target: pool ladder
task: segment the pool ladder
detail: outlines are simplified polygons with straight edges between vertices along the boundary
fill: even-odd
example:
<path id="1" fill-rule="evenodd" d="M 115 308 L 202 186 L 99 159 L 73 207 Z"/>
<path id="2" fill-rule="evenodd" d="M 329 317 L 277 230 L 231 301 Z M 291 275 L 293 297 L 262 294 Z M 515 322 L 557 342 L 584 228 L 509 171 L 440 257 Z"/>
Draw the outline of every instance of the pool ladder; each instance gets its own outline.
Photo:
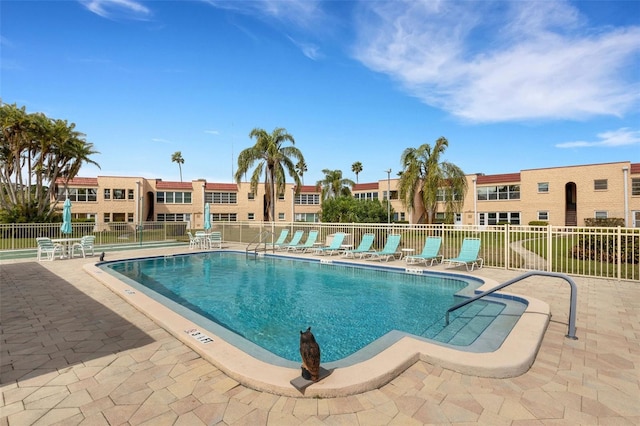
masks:
<path id="1" fill-rule="evenodd" d="M 577 286 L 573 280 L 566 275 L 552 272 L 540 271 L 530 271 L 522 275 L 507 281 L 493 288 L 455 305 L 449 308 L 446 313 L 446 325 L 449 325 L 449 314 L 454 311 L 484 297 L 515 283 L 534 275 L 560 278 L 568 282 L 571 288 L 570 299 L 568 333 L 565 337 L 577 340 L 576 334 L 576 324 Z"/>
<path id="2" fill-rule="evenodd" d="M 262 230 L 246 247 L 246 256 L 248 256 L 251 251 L 257 258 L 258 250 L 261 244 L 264 244 L 263 252 L 267 250 L 266 245 L 267 237 L 274 235 L 272 231 L 268 230 Z"/>

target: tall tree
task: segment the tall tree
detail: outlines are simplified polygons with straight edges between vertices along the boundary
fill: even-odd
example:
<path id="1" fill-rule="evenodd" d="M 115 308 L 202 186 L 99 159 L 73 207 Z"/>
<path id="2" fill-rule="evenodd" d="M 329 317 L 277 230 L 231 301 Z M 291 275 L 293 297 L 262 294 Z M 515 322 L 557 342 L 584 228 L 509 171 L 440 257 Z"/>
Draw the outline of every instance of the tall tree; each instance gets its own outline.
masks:
<path id="1" fill-rule="evenodd" d="M 181 151 L 177 151 L 172 154 L 171 161 L 177 163 L 179 167 L 180 176 L 180 180 L 182 183 L 182 171 L 181 167 L 185 160 L 184 160 L 182 156 Z"/>
<path id="2" fill-rule="evenodd" d="M 358 183 L 358 177 L 360 172 L 362 172 L 363 168 L 362 163 L 358 161 L 352 164 L 352 172 L 354 172 L 356 176 L 356 183 Z"/>
<path id="3" fill-rule="evenodd" d="M 19 108 L 15 105 L 0 104 L 0 122 L 2 129 L 0 144 L 0 206 L 3 212 L 3 219 L 12 222 L 46 222 L 52 219 L 60 195 L 55 193 L 56 183 L 61 181 L 64 188 L 67 181 L 76 177 L 83 164 L 88 163 L 100 166 L 89 157 L 96 153 L 92 144 L 85 141 L 85 135 L 77 131 L 74 123 L 69 124 L 66 120 L 51 119 L 40 113 L 27 113 L 24 107 Z"/>
<path id="4" fill-rule="evenodd" d="M 249 135 L 251 139 L 255 138 L 256 142 L 254 146 L 241 151 L 238 157 L 238 168 L 235 174 L 236 183 L 240 183 L 243 175 L 257 162 L 250 181 L 252 192 L 256 193 L 260 178 L 264 174 L 264 186 L 265 190 L 264 203 L 264 221 L 275 221 L 275 195 L 284 193 L 286 182 L 285 171 L 294 179 L 297 193 L 299 193 L 301 184 L 300 176 L 296 169 L 296 164 L 304 162 L 304 158 L 300 150 L 296 147 L 294 138 L 283 128 L 275 128 L 270 134 L 261 128 L 254 128 Z M 284 146 L 288 142 L 292 145 Z"/>
<path id="5" fill-rule="evenodd" d="M 341 170 L 337 170 L 323 169 L 322 171 L 325 175 L 325 179 L 317 181 L 316 188 L 322 188 L 322 199 L 325 200 L 330 198 L 334 198 L 342 196 L 351 196 L 351 189 L 355 184 L 352 180 L 344 178 Z"/>
<path id="6" fill-rule="evenodd" d="M 410 211 L 416 208 L 416 200 L 421 203 L 425 213 L 417 222 L 433 223 L 439 202 L 444 202 L 446 221 L 451 222 L 453 218 L 453 214 L 460 211 L 467 189 L 466 178 L 463 171 L 453 163 L 440 160 L 448 145 L 448 140 L 441 136 L 432 148 L 430 144 L 424 144 L 416 148 L 408 148 L 402 153 L 401 162 L 403 169 L 399 179 L 399 196 L 406 208 Z"/>
<path id="7" fill-rule="evenodd" d="M 296 171 L 302 180 L 302 184 L 304 185 L 304 180 L 303 175 L 308 171 L 307 166 L 304 160 L 302 160 L 298 162 L 295 167 L 296 169 Z"/>

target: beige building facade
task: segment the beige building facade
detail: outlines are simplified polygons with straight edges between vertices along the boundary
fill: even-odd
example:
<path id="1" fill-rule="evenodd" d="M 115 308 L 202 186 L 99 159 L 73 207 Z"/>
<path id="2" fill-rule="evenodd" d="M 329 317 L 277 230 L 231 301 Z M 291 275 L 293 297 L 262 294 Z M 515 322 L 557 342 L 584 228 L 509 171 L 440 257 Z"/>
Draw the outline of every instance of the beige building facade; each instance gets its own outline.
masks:
<path id="1" fill-rule="evenodd" d="M 492 175 L 474 174 L 467 175 L 468 189 L 461 212 L 455 216 L 455 223 L 461 225 L 492 225 L 504 223 L 525 225 L 535 221 L 543 221 L 555 226 L 585 226 L 585 218 L 623 218 L 627 227 L 640 227 L 640 163 L 617 162 L 611 163 L 524 170 L 514 173 Z M 66 184 L 58 181 L 56 190 L 60 201 L 68 197 L 73 203 L 72 214 L 75 219 L 93 220 L 98 224 L 117 222 L 141 223 L 149 221 L 188 222 L 191 229 L 201 229 L 204 225 L 204 205 L 209 202 L 211 221 L 262 221 L 264 217 L 264 188 L 259 184 L 257 193 L 252 193 L 249 183 L 219 183 L 196 180 L 189 182 L 174 182 L 139 177 L 100 176 L 93 178 L 75 178 Z M 293 184 L 288 184 L 284 193 L 279 195 L 275 204 L 276 220 L 284 222 L 298 221 L 315 222 L 320 220 L 321 192 L 314 186 L 302 186 L 297 196 Z M 361 199 L 390 199 L 393 210 L 392 222 L 416 223 L 424 213 L 416 209 L 409 211 L 398 198 L 398 179 L 389 177 L 376 182 L 356 184 L 352 192 L 354 197 Z M 436 221 L 444 217 L 442 213 L 437 213 Z"/>

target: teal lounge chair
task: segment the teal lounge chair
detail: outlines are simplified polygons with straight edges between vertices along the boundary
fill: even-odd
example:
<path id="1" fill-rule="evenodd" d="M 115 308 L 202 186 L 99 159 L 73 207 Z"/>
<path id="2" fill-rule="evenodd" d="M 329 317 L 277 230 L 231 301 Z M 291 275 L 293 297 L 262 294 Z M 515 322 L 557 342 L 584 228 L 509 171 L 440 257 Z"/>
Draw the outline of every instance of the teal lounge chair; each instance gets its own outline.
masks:
<path id="1" fill-rule="evenodd" d="M 427 237 L 422 251 L 420 254 L 407 256 L 405 258 L 406 264 L 415 264 L 424 263 L 426 267 L 427 262 L 431 262 L 429 266 L 433 266 L 434 262 L 436 262 L 440 259 L 441 260 L 443 256 L 439 254 L 440 249 L 442 240 L 441 237 Z"/>
<path id="2" fill-rule="evenodd" d="M 303 253 L 313 248 L 315 243 L 317 239 L 318 233 L 319 231 L 315 230 L 309 231 L 309 233 L 305 243 L 296 245 L 290 245 L 286 247 L 288 251 L 302 252 Z"/>
<path id="3" fill-rule="evenodd" d="M 343 255 L 346 258 L 355 258 L 356 256 L 361 258 L 367 254 L 372 252 L 372 247 L 375 236 L 376 235 L 372 233 L 364 234 L 357 248 L 350 250 L 346 250 Z"/>
<path id="4" fill-rule="evenodd" d="M 273 243 L 266 243 L 267 248 L 271 248 L 275 249 L 281 247 L 288 236 L 289 232 L 289 230 L 287 229 L 283 229 L 280 234 L 277 240 Z"/>
<path id="5" fill-rule="evenodd" d="M 443 264 L 448 262 L 449 266 L 456 265 L 465 265 L 468 271 L 473 271 L 474 267 L 482 268 L 483 264 L 483 258 L 478 257 L 481 243 L 479 238 L 464 238 L 458 257 L 443 260 Z M 468 268 L 471 264 L 471 269 Z"/>
<path id="6" fill-rule="evenodd" d="M 331 244 L 327 246 L 314 248 L 313 251 L 317 254 L 322 255 L 326 254 L 333 255 L 333 253 L 339 252 L 347 234 L 340 232 L 334 234 Z"/>
<path id="7" fill-rule="evenodd" d="M 286 250 L 291 246 L 295 246 L 299 244 L 304 234 L 304 230 L 299 230 L 294 233 L 294 234 L 291 239 L 288 243 L 277 246 L 275 248 L 279 250 Z"/>
<path id="8" fill-rule="evenodd" d="M 387 261 L 391 258 L 395 258 L 398 253 L 398 248 L 400 241 L 401 234 L 392 234 L 387 236 L 387 240 L 383 249 L 384 250 L 371 252 L 367 258 L 369 260 L 377 260 L 382 261 L 383 259 Z"/>

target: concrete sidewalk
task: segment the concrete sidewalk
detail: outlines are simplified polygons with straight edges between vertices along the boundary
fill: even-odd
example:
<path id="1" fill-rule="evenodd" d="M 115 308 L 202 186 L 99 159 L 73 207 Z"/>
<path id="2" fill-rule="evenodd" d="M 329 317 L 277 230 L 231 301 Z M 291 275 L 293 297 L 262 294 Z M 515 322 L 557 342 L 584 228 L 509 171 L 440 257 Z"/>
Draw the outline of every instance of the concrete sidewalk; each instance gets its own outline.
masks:
<path id="1" fill-rule="evenodd" d="M 529 279 L 510 287 L 510 292 L 530 295 L 549 303 L 553 316 L 534 365 L 524 376 L 508 379 L 492 379 L 463 375 L 419 361 L 382 388 L 354 396 L 326 399 L 310 399 L 278 396 L 248 389 L 227 376 L 83 271 L 82 264 L 97 261 L 97 257 L 50 262 L 16 261 L 0 262 L 1 334 L 0 383 L 1 387 L 0 425 L 90 424 L 95 425 L 170 425 L 345 424 L 362 425 L 389 424 L 640 424 L 640 283 L 580 278 L 574 278 L 578 286 L 577 341 L 566 339 L 569 296 L 569 287 L 561 280 L 549 278 Z M 108 253 L 108 259 L 186 252 L 186 247 Z M 494 269 L 482 269 L 472 274 L 502 282 L 521 273 Z"/>

